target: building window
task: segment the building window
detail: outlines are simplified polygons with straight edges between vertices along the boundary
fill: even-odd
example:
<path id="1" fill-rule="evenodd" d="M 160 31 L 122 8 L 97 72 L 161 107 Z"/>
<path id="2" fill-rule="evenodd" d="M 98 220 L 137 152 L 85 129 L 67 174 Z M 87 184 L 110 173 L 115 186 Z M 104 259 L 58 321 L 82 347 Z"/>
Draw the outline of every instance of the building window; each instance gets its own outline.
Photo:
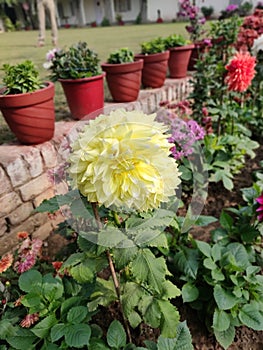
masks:
<path id="1" fill-rule="evenodd" d="M 115 12 L 124 12 L 131 11 L 131 0 L 114 0 L 114 4 Z"/>

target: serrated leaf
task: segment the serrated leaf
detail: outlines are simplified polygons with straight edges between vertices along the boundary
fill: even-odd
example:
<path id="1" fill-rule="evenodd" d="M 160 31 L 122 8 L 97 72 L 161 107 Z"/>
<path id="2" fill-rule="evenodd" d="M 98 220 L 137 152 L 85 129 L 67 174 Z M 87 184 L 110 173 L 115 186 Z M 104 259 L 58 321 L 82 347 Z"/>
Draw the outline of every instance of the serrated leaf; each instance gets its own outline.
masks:
<path id="1" fill-rule="evenodd" d="M 131 264 L 131 270 L 135 278 L 140 282 L 145 282 L 149 284 L 156 292 L 161 293 L 163 288 L 162 285 L 165 280 L 165 276 L 169 273 L 165 261 L 163 257 L 156 258 L 152 252 L 148 249 L 140 249 L 136 257 Z"/>
<path id="2" fill-rule="evenodd" d="M 186 247 L 182 247 L 180 251 L 176 254 L 174 258 L 174 262 L 177 268 L 188 277 L 195 279 L 196 277 L 200 262 L 199 256 L 199 252 L 190 248 Z"/>
<path id="3" fill-rule="evenodd" d="M 155 342 L 147 340 L 144 340 L 144 344 L 145 344 L 147 349 L 150 350 L 158 350 L 157 345 Z"/>
<path id="4" fill-rule="evenodd" d="M 89 341 L 91 334 L 91 329 L 89 325 L 85 324 L 74 324 L 67 328 L 65 335 L 65 341 L 68 346 L 80 348 L 86 345 L 89 345 Z"/>
<path id="5" fill-rule="evenodd" d="M 199 296 L 199 292 L 198 288 L 194 285 L 190 283 L 187 283 L 183 285 L 182 290 L 182 294 L 183 302 L 191 302 L 195 301 L 198 297 Z"/>
<path id="6" fill-rule="evenodd" d="M 176 336 L 176 328 L 179 323 L 180 316 L 178 311 L 169 301 L 159 300 L 158 299 L 158 304 L 160 309 L 161 315 L 161 326 L 160 324 L 161 335 L 164 337 L 172 338 Z"/>
<path id="7" fill-rule="evenodd" d="M 82 199 L 80 198 L 76 198 L 70 205 L 70 209 L 72 214 L 74 218 L 79 217 L 83 219 L 87 219 L 88 220 L 94 217 L 93 213 L 91 208 L 89 208 L 84 204 Z"/>
<path id="8" fill-rule="evenodd" d="M 119 321 L 115 320 L 110 324 L 110 325 L 107 332 L 107 341 L 109 346 L 117 349 L 121 349 L 120 348 L 125 346 L 126 344 L 126 334 L 124 329 L 122 325 Z"/>
<path id="9" fill-rule="evenodd" d="M 40 338 L 44 338 L 48 336 L 49 333 L 51 328 L 57 323 L 57 319 L 56 319 L 55 315 L 50 315 L 48 316 L 42 320 L 31 329 L 31 330 L 36 336 Z"/>
<path id="10" fill-rule="evenodd" d="M 141 316 L 137 312 L 133 310 L 133 311 L 130 312 L 127 318 L 128 318 L 128 320 L 132 328 L 136 328 L 142 321 L 142 320 Z"/>
<path id="11" fill-rule="evenodd" d="M 39 290 L 42 284 L 42 276 L 40 272 L 33 269 L 32 269 L 23 273 L 19 276 L 18 285 L 19 283 L 19 288 L 23 291 L 28 293 L 29 292 Z"/>
<path id="12" fill-rule="evenodd" d="M 117 300 L 117 296 L 115 290 L 114 284 L 112 280 L 113 279 L 106 280 L 99 278 L 97 278 L 95 288 L 93 293 L 92 293 L 90 297 L 91 301 L 88 304 L 88 310 L 91 311 L 95 311 L 98 307 L 98 305 L 107 306 L 112 302 Z"/>
<path id="13" fill-rule="evenodd" d="M 231 292 L 224 289 L 219 285 L 215 285 L 213 293 L 215 300 L 219 309 L 223 310 L 227 310 L 230 309 L 236 305 L 239 301 L 239 299 L 234 296 Z"/>
<path id="14" fill-rule="evenodd" d="M 83 306 L 75 306 L 77 307 L 72 307 L 69 311 L 67 315 L 67 320 L 69 323 L 76 324 L 81 323 L 86 317 L 88 313 L 87 307 Z"/>
<path id="15" fill-rule="evenodd" d="M 238 315 L 242 323 L 248 327 L 253 329 L 257 331 L 262 331 L 263 329 L 263 316 L 262 312 L 258 311 L 260 306 L 257 303 L 253 304 L 247 304 L 242 307 Z"/>
<path id="16" fill-rule="evenodd" d="M 117 269 L 121 269 L 128 265 L 134 258 L 136 255 L 138 251 L 138 247 L 134 246 L 135 247 L 125 248 L 117 248 L 112 250 L 112 253 L 114 257 L 115 265 Z"/>
<path id="17" fill-rule="evenodd" d="M 149 325 L 153 328 L 158 328 L 160 325 L 161 316 L 160 312 L 160 308 L 158 302 L 159 301 L 152 296 L 146 295 L 141 299 L 141 300 L 138 306 L 138 307 L 140 311 L 143 316 L 144 322 Z"/>
<path id="18" fill-rule="evenodd" d="M 79 296 L 76 296 L 72 297 L 65 299 L 61 305 L 61 315 L 63 316 L 72 308 L 70 307 L 77 306 L 81 302 L 81 298 Z"/>
<path id="19" fill-rule="evenodd" d="M 94 280 L 95 272 L 90 269 L 89 260 L 88 262 L 87 260 L 83 262 L 70 268 L 70 273 L 75 280 L 81 283 L 91 282 Z"/>
<path id="20" fill-rule="evenodd" d="M 59 324 L 54 325 L 51 329 L 50 335 L 52 343 L 53 342 L 55 342 L 60 339 L 65 335 L 65 332 L 68 326 L 63 323 L 59 323 Z"/>
<path id="21" fill-rule="evenodd" d="M 163 293 L 163 297 L 169 299 L 177 297 L 181 295 L 181 292 L 179 288 L 170 281 L 168 280 L 166 280 L 163 284 L 163 288 L 164 292 Z"/>
<path id="22" fill-rule="evenodd" d="M 230 324 L 230 314 L 229 314 L 222 310 L 220 310 L 217 308 L 216 307 L 213 316 L 213 326 L 214 330 L 216 330 L 220 332 L 225 331 L 229 328 Z"/>
<path id="23" fill-rule="evenodd" d="M 228 329 L 224 331 L 220 332 L 215 329 L 214 332 L 216 339 L 220 345 L 224 347 L 225 350 L 233 343 L 235 336 L 235 327 L 231 325 L 230 325 Z"/>
<path id="24" fill-rule="evenodd" d="M 32 345 L 37 338 L 30 330 L 23 328 L 18 328 L 15 335 L 7 339 L 8 344 L 9 344 L 14 348 L 18 350 L 32 350 L 36 348 L 34 347 L 36 346 Z"/>
<path id="25" fill-rule="evenodd" d="M 132 327 L 135 327 L 139 324 L 135 324 L 137 323 L 139 319 L 136 312 L 134 310 L 138 305 L 140 300 L 145 294 L 145 292 L 140 285 L 137 284 L 132 282 L 127 282 L 124 287 L 124 291 L 122 295 L 121 300 L 123 307 L 125 316 L 129 319 L 129 323 L 130 322 Z"/>
<path id="26" fill-rule="evenodd" d="M 115 227 L 111 226 L 110 226 L 105 229 L 99 232 L 98 233 L 98 239 L 97 244 L 102 246 L 105 247 L 110 248 L 117 247 L 122 241 L 126 241 L 127 239 L 127 237 L 122 231 Z"/>
<path id="27" fill-rule="evenodd" d="M 186 321 L 182 322 L 180 322 L 177 327 L 176 334 L 177 334 L 175 339 L 176 343 L 174 350 L 192 350 L 194 349 L 192 343 L 192 338 L 188 327 Z"/>

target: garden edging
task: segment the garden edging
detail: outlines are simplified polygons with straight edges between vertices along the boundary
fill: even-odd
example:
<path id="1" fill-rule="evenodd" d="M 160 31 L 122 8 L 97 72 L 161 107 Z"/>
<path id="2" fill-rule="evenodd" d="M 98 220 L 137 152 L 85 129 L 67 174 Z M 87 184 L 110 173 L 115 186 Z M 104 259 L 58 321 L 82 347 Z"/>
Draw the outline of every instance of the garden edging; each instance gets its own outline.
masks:
<path id="1" fill-rule="evenodd" d="M 53 218 L 48 217 L 48 213 L 34 213 L 33 211 L 44 199 L 48 199 L 54 195 L 56 189 L 49 180 L 47 173 L 65 161 L 68 155 L 68 151 L 67 146 L 70 141 L 69 132 L 76 124 L 82 121 L 56 121 L 54 138 L 52 140 L 38 145 L 30 146 L 26 146 L 16 143 L 0 145 L 0 255 L 16 247 L 17 243 L 16 234 L 21 231 L 26 231 L 34 237 L 46 239 L 62 218 L 59 215 Z M 141 90 L 137 101 L 126 103 L 105 103 L 104 112 L 106 114 L 111 110 L 122 107 L 127 110 L 142 110 L 145 114 L 155 113 L 161 101 L 169 100 L 173 100 L 178 102 L 186 98 L 191 89 L 190 80 L 191 76 L 186 78 L 180 79 L 166 79 L 164 86 L 156 89 L 149 89 Z M 61 153 L 61 147 L 62 143 L 65 151 Z"/>

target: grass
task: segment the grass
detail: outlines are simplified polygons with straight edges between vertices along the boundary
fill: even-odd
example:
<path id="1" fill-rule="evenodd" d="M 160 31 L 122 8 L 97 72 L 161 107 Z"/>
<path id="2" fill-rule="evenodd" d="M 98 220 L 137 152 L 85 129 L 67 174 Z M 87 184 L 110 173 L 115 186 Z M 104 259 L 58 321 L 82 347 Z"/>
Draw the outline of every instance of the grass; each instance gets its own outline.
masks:
<path id="1" fill-rule="evenodd" d="M 188 37 L 185 27 L 186 23 L 180 22 L 175 23 L 149 24 L 136 25 L 132 24 L 123 26 L 115 26 L 90 28 L 92 27 L 61 29 L 59 31 L 59 48 L 69 46 L 79 41 L 86 41 L 91 49 L 98 53 L 101 62 L 105 61 L 111 51 L 124 47 L 128 47 L 136 53 L 140 53 L 140 44 L 144 41 L 146 41 L 158 36 L 164 37 L 174 33 L 181 34 Z M 36 47 L 38 31 L 25 31 L 9 32 L 0 34 L 0 68 L 4 63 L 15 64 L 28 59 L 32 60 L 35 64 L 40 73 L 41 78 L 47 80 L 49 72 L 44 69 L 43 65 L 47 51 L 52 49 L 51 40 L 51 32 L 47 29 L 46 38 L 46 46 L 39 48 Z M 55 96 L 56 114 L 57 120 L 66 115 L 68 110 L 65 98 L 60 84 L 56 82 L 55 86 L 56 92 Z M 2 116 L 0 114 L 0 144 L 15 139 Z M 3 73 L 0 69 L 0 80 L 2 77 Z M 108 93 L 105 88 L 106 99 Z"/>

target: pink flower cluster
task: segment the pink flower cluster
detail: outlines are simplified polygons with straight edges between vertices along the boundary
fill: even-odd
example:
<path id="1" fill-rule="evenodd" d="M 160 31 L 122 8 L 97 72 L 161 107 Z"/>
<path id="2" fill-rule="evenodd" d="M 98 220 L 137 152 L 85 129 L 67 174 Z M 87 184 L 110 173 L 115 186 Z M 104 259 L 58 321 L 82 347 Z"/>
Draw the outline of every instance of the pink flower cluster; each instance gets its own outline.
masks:
<path id="1" fill-rule="evenodd" d="M 192 154 L 194 150 L 194 144 L 199 140 L 203 139 L 205 135 L 205 131 L 197 122 L 193 120 L 188 118 L 192 111 L 189 106 L 189 101 L 182 101 L 178 103 L 172 103 L 164 102 L 160 105 L 167 107 L 161 110 L 157 114 L 157 120 L 169 126 L 171 135 L 168 140 L 173 145 L 170 149 L 173 157 L 177 160 L 181 159 L 188 156 Z"/>
<path id="2" fill-rule="evenodd" d="M 206 21 L 207 20 L 203 17 L 199 18 L 199 9 L 198 7 L 191 4 L 190 0 L 179 0 L 180 6 L 180 11 L 177 13 L 178 17 L 185 17 L 189 19 L 190 23 L 190 24 L 185 27 L 188 32 L 190 36 L 191 41 L 195 42 L 200 39 L 201 35 L 205 33 L 205 32 L 202 28 Z"/>
<path id="3" fill-rule="evenodd" d="M 18 250 L 18 257 L 15 263 L 14 264 L 14 270 L 18 273 L 22 273 L 30 269 L 35 265 L 37 258 L 37 257 L 41 255 L 42 241 L 42 240 L 35 238 L 37 239 L 31 239 L 29 236 L 25 237 L 21 237 L 23 240 Z"/>

